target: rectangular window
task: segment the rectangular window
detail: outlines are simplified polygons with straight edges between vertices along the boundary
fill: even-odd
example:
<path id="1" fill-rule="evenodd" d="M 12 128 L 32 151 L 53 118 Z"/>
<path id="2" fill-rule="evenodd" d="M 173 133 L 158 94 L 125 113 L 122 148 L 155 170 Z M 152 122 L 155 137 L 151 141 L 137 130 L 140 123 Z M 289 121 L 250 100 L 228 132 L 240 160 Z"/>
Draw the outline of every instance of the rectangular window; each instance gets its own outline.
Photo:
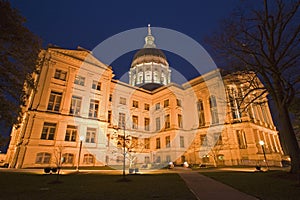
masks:
<path id="1" fill-rule="evenodd" d="M 70 108 L 70 112 L 68 112 L 72 115 L 76 115 L 79 116 L 80 114 L 82 99 L 81 97 L 73 96 L 72 96 Z"/>
<path id="2" fill-rule="evenodd" d="M 182 115 L 180 114 L 178 114 L 178 126 L 179 128 L 183 128 Z"/>
<path id="3" fill-rule="evenodd" d="M 166 148 L 170 148 L 171 144 L 170 141 L 171 143 L 170 136 L 166 136 L 165 139 L 166 144 Z"/>
<path id="4" fill-rule="evenodd" d="M 119 103 L 123 105 L 126 105 L 126 98 L 122 97 L 120 97 L 120 99 Z"/>
<path id="5" fill-rule="evenodd" d="M 159 110 L 160 108 L 160 103 L 156 103 L 155 106 L 155 110 Z"/>
<path id="6" fill-rule="evenodd" d="M 62 70 L 56 69 L 55 73 L 54 78 L 57 79 L 65 81 L 67 76 L 67 72 Z"/>
<path id="7" fill-rule="evenodd" d="M 85 77 L 84 77 L 77 75 L 76 76 L 74 82 L 75 84 L 79 85 L 84 86 L 85 82 Z"/>
<path id="8" fill-rule="evenodd" d="M 140 107 L 138 105 L 138 101 L 133 100 L 133 105 L 131 105 L 135 108 L 136 108 Z"/>
<path id="9" fill-rule="evenodd" d="M 159 131 L 161 129 L 160 118 L 159 116 L 157 119 L 156 117 L 156 131 Z"/>
<path id="10" fill-rule="evenodd" d="M 170 115 L 168 114 L 169 115 L 165 115 L 165 126 L 166 130 L 168 128 L 170 128 Z"/>
<path id="11" fill-rule="evenodd" d="M 138 116 L 132 116 L 132 128 L 134 129 L 138 129 Z"/>
<path id="12" fill-rule="evenodd" d="M 221 145 L 222 143 L 222 137 L 221 133 L 214 133 L 214 137 L 215 145 Z"/>
<path id="13" fill-rule="evenodd" d="M 146 149 L 150 149 L 150 138 L 145 138 L 144 141 L 144 148 Z"/>
<path id="14" fill-rule="evenodd" d="M 169 105 L 169 99 L 165 100 L 164 101 L 164 107 L 168 107 Z"/>
<path id="15" fill-rule="evenodd" d="M 112 94 L 110 94 L 109 97 L 109 102 L 112 102 Z"/>
<path id="16" fill-rule="evenodd" d="M 41 139 L 46 140 L 53 140 L 55 135 L 56 128 L 56 124 L 54 123 L 52 123 L 44 122 L 43 128 L 42 130 Z"/>
<path id="17" fill-rule="evenodd" d="M 246 149 L 247 147 L 247 145 L 245 133 L 243 130 L 236 130 L 236 133 L 239 146 L 240 149 Z"/>
<path id="18" fill-rule="evenodd" d="M 144 127 L 145 131 L 149 131 L 150 129 L 150 119 L 148 118 L 144 118 Z"/>
<path id="19" fill-rule="evenodd" d="M 98 117 L 99 101 L 97 100 L 90 100 L 89 113 L 89 117 L 96 118 Z"/>
<path id="20" fill-rule="evenodd" d="M 47 110 L 49 111 L 53 111 L 57 112 L 59 111 L 62 99 L 62 93 L 60 92 L 55 92 L 51 91 L 51 93 L 49 99 Z"/>
<path id="21" fill-rule="evenodd" d="M 181 100 L 180 99 L 176 99 L 177 105 L 177 106 L 181 107 L 182 105 Z"/>
<path id="22" fill-rule="evenodd" d="M 180 136 L 180 147 L 183 148 L 185 147 L 184 140 L 184 136 Z"/>
<path id="23" fill-rule="evenodd" d="M 125 128 L 125 113 L 119 113 L 119 118 L 118 127 L 121 128 Z"/>
<path id="24" fill-rule="evenodd" d="M 92 85 L 92 89 L 94 89 L 100 91 L 101 89 L 101 82 L 95 81 L 93 81 Z"/>
<path id="25" fill-rule="evenodd" d="M 86 143 L 95 143 L 96 139 L 96 129 L 94 128 L 87 128 L 87 130 L 85 140 Z"/>
<path id="26" fill-rule="evenodd" d="M 200 145 L 203 146 L 207 146 L 207 140 L 206 135 L 200 135 Z"/>
<path id="27" fill-rule="evenodd" d="M 37 154 L 35 163 L 38 164 L 49 164 L 51 159 L 51 155 L 50 153 L 42 152 L 43 153 L 39 153 Z"/>
<path id="28" fill-rule="evenodd" d="M 108 112 L 108 123 L 111 124 L 112 111 L 110 109 Z"/>
<path id="29" fill-rule="evenodd" d="M 144 110 L 145 110 L 149 111 L 150 109 L 150 105 L 145 103 L 144 106 Z"/>
<path id="30" fill-rule="evenodd" d="M 197 102 L 197 106 L 199 121 L 199 127 L 205 126 L 205 122 L 204 109 L 203 102 L 204 101 L 200 100 Z"/>
<path id="31" fill-rule="evenodd" d="M 156 149 L 160 149 L 160 147 L 161 149 L 160 138 L 156 138 Z"/>
<path id="32" fill-rule="evenodd" d="M 68 125 L 67 128 L 65 136 L 65 141 L 76 141 L 77 135 L 77 127 L 75 126 Z"/>

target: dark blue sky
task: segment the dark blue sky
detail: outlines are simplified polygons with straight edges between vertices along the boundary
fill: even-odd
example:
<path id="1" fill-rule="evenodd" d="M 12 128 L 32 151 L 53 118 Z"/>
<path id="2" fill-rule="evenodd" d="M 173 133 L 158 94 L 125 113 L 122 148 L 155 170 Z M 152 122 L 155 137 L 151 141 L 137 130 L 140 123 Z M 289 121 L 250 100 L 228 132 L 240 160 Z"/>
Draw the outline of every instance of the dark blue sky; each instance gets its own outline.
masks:
<path id="1" fill-rule="evenodd" d="M 78 45 L 90 50 L 106 39 L 120 32 L 135 28 L 146 27 L 149 23 L 155 27 L 161 27 L 175 30 L 187 35 L 203 45 L 203 39 L 217 29 L 221 20 L 229 16 L 230 12 L 239 4 L 240 0 L 210 0 L 176 1 L 178 0 L 168 1 L 163 0 L 139 1 L 134 0 L 128 1 L 110 1 L 88 0 L 84 1 L 80 0 L 53 0 L 49 1 L 31 0 L 26 1 L 12 0 L 12 6 L 18 9 L 27 20 L 26 25 L 30 30 L 42 38 L 44 48 L 50 43 L 65 48 L 75 49 Z M 198 75 L 191 67 L 182 67 L 189 65 L 185 60 L 177 56 L 171 54 L 167 54 L 170 65 L 179 71 L 184 68 L 183 74 L 188 80 Z M 133 53 L 129 53 L 119 58 L 118 60 L 111 64 L 118 78 L 129 69 Z"/>

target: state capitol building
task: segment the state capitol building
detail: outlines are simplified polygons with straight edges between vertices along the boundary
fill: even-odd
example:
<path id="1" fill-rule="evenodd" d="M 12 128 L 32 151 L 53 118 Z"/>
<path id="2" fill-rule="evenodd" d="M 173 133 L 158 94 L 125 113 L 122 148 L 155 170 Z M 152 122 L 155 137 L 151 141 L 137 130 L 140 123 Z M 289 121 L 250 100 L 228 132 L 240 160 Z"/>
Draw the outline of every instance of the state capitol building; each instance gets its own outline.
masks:
<path id="1" fill-rule="evenodd" d="M 37 88 L 28 92 L 29 98 L 24 110 L 23 120 L 18 129 L 13 128 L 6 158 L 10 168 L 46 167 L 59 165 L 63 167 L 88 166 L 122 166 L 125 150 L 126 160 L 126 166 L 150 169 L 162 167 L 171 162 L 178 164 L 185 162 L 198 165 L 225 166 L 245 165 L 249 166 L 266 165 L 263 150 L 270 166 L 280 166 L 283 153 L 280 144 L 276 128 L 273 123 L 266 96 L 260 98 L 260 103 L 253 103 L 243 107 L 240 100 L 250 86 L 240 81 L 244 77 L 235 77 L 231 74 L 225 74 L 219 69 L 214 70 L 186 82 L 180 85 L 172 82 L 171 77 L 172 72 L 165 54 L 156 47 L 154 39 L 149 26 L 144 45 L 134 56 L 129 71 L 129 83 L 114 79 L 113 68 L 101 62 L 89 51 L 82 48 L 72 50 L 55 47 L 49 47 L 41 52 L 40 74 L 34 74 Z M 220 82 L 223 87 L 224 97 L 219 99 L 220 89 Z M 254 74 L 249 72 L 249 76 L 256 78 Z"/>

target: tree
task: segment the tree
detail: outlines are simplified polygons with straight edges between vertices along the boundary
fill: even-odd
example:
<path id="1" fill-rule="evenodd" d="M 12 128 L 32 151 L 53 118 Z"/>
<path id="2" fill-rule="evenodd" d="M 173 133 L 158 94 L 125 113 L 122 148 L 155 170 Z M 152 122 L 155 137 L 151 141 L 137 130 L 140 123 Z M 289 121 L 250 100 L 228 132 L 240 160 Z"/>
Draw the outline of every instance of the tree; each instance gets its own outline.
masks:
<path id="1" fill-rule="evenodd" d="M 259 96 L 269 94 L 269 98 L 274 103 L 278 116 L 278 120 L 279 136 L 284 150 L 291 157 L 292 163 L 291 172 L 296 173 L 299 169 L 300 160 L 299 155 L 299 149 L 290 117 L 289 108 L 293 99 L 299 90 L 300 76 L 299 63 L 300 59 L 300 47 L 299 0 L 290 0 L 286 1 L 282 0 L 262 0 L 261 3 L 254 6 L 248 5 L 245 1 L 241 8 L 234 12 L 231 17 L 224 21 L 220 32 L 215 34 L 209 38 L 208 42 L 218 55 L 227 60 L 224 64 L 229 65 L 240 73 L 247 73 L 250 71 L 256 74 L 265 86 L 256 88 L 259 92 L 255 95 L 258 100 Z"/>
<path id="2" fill-rule="evenodd" d="M 40 50 L 41 44 L 40 39 L 32 33 L 24 26 L 25 18 L 21 16 L 17 10 L 12 8 L 9 2 L 4 0 L 0 0 L 0 54 L 0 114 L 0 121 L 3 121 L 7 127 L 9 127 L 20 122 L 22 114 L 22 110 L 20 106 L 24 105 L 28 97 L 27 88 L 34 88 L 34 85 L 32 73 L 37 71 L 38 54 Z"/>

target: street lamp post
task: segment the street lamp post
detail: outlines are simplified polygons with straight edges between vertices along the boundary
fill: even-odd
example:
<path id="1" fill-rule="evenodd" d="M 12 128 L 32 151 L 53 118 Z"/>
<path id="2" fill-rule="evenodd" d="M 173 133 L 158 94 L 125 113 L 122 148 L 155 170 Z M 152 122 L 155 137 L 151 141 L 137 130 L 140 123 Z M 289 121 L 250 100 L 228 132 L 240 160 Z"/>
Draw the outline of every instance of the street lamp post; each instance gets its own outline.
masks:
<path id="1" fill-rule="evenodd" d="M 78 158 L 76 169 L 76 171 L 79 171 L 79 166 L 81 153 L 82 147 L 82 143 L 84 139 L 84 136 L 80 136 L 79 140 L 80 138 L 80 145 L 79 149 Z"/>
<path id="2" fill-rule="evenodd" d="M 264 157 L 264 158 L 267 168 L 268 171 L 269 169 L 266 156 L 264 145 L 265 144 L 264 141 L 260 140 L 259 143 L 261 145 Z"/>

